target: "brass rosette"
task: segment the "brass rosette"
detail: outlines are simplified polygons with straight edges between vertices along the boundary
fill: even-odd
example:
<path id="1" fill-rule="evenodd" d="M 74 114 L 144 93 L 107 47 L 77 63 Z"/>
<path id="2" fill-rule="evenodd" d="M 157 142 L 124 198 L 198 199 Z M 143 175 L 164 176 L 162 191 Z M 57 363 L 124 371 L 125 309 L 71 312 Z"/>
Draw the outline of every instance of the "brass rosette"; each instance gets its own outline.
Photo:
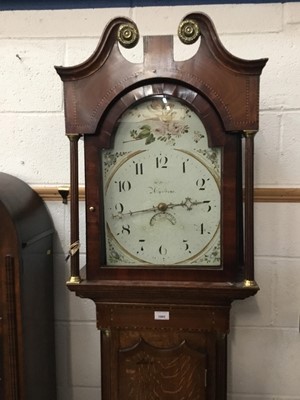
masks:
<path id="1" fill-rule="evenodd" d="M 126 24 L 122 24 L 119 26 L 118 33 L 118 40 L 121 45 L 126 48 L 131 48 L 135 46 L 138 42 L 139 38 L 139 33 L 137 28 L 133 23 L 130 23 Z"/>
<path id="2" fill-rule="evenodd" d="M 178 28 L 178 35 L 181 41 L 185 44 L 191 44 L 195 43 L 200 36 L 201 32 L 197 22 L 193 20 L 185 20 L 180 23 L 180 24 Z"/>

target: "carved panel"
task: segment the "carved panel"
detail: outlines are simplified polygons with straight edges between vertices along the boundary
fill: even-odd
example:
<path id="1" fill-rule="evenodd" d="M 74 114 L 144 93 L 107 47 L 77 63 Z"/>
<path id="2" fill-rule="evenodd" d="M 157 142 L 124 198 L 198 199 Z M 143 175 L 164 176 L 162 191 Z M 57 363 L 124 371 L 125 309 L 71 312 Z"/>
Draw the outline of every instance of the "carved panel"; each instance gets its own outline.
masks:
<path id="1" fill-rule="evenodd" d="M 150 345 L 142 339 L 132 347 L 119 350 L 119 377 L 120 385 L 119 400 L 131 400 L 159 400 L 184 399 L 197 400 L 205 398 L 206 374 L 206 354 L 200 350 L 192 349 L 184 340 L 177 346 L 169 348 L 160 348 Z"/>

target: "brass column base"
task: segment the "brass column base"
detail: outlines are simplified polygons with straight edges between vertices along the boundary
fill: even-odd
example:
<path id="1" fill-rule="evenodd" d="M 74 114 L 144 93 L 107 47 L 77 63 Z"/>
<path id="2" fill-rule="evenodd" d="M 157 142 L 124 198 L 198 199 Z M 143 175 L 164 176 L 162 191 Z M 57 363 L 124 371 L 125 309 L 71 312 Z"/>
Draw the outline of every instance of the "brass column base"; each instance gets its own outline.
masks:
<path id="1" fill-rule="evenodd" d="M 243 282 L 243 286 L 246 287 L 256 287 L 258 286 L 255 280 L 249 280 L 245 279 Z"/>
<path id="2" fill-rule="evenodd" d="M 81 280 L 82 280 L 80 276 L 71 276 L 69 280 L 65 283 L 68 285 L 73 284 L 75 285 L 76 284 L 80 284 Z"/>

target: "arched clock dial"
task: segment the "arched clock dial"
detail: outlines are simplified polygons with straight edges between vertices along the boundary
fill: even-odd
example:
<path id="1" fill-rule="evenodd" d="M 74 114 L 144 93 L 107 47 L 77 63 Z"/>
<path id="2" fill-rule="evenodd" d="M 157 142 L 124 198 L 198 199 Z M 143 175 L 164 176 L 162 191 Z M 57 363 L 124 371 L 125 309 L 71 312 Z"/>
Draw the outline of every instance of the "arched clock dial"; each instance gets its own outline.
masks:
<path id="1" fill-rule="evenodd" d="M 173 98 L 161 96 L 151 98 L 128 109 L 119 120 L 113 150 L 103 150 L 102 157 L 104 176 L 104 208 L 106 232 L 107 265 L 183 265 L 220 266 L 220 248 L 220 177 L 221 149 L 208 147 L 207 133 L 199 117 L 183 103 Z"/>

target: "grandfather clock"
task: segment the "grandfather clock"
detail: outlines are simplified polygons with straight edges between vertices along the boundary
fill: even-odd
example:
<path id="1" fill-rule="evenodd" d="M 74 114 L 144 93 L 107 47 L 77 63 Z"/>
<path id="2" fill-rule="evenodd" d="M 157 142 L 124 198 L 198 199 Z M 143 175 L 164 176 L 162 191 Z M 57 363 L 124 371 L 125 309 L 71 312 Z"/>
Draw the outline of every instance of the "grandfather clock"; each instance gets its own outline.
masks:
<path id="1" fill-rule="evenodd" d="M 173 61 L 173 36 L 144 36 L 144 58 L 142 63 L 131 63 L 122 56 L 119 46 L 134 47 L 139 39 L 138 27 L 127 18 L 117 18 L 109 23 L 97 48 L 89 59 L 77 66 L 56 68 L 64 84 L 66 133 L 70 141 L 71 161 L 71 274 L 67 287 L 79 296 L 92 299 L 96 303 L 97 325 L 101 332 L 102 356 L 102 400 L 176 399 L 215 400 L 226 399 L 226 339 L 229 329 L 229 312 L 232 301 L 254 295 L 259 288 L 254 279 L 253 233 L 253 141 L 258 128 L 259 78 L 267 59 L 248 61 L 232 56 L 222 45 L 211 21 L 204 13 L 193 13 L 184 18 L 178 27 L 178 36 L 186 46 L 199 40 L 200 44 L 197 54 L 185 61 Z M 79 271 L 78 166 L 77 147 L 80 136 L 84 138 L 86 193 L 86 227 L 87 249 L 86 279 L 82 280 Z"/>

